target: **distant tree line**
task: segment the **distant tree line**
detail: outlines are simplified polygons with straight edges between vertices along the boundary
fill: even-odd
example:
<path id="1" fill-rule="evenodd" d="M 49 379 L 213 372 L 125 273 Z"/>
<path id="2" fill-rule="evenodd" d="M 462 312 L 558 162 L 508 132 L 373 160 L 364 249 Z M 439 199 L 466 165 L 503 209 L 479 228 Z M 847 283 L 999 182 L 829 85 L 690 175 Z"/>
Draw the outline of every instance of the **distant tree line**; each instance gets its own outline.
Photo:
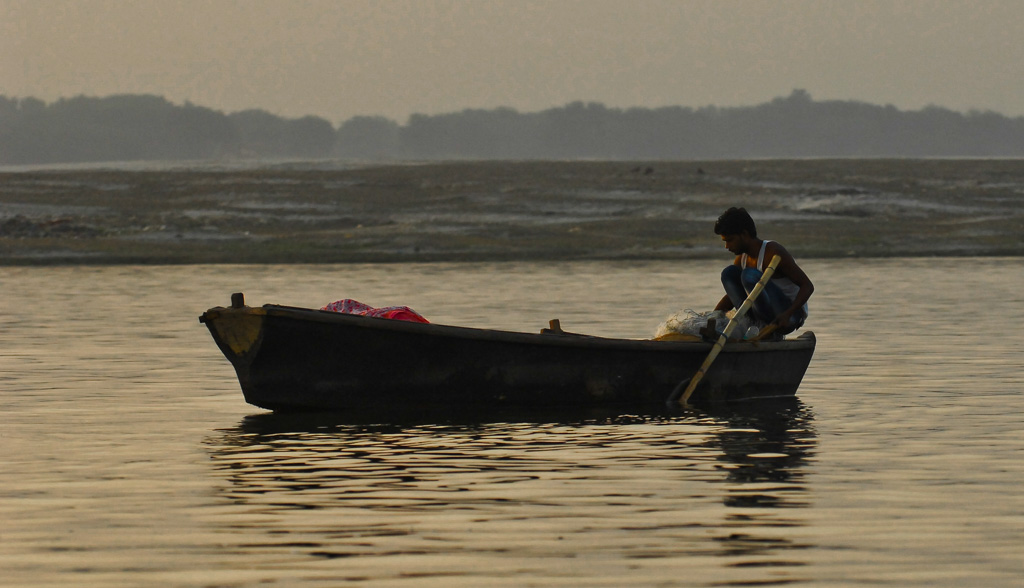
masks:
<path id="1" fill-rule="evenodd" d="M 475 109 L 436 115 L 413 114 L 404 125 L 385 117 L 361 116 L 344 121 L 338 128 L 318 116 L 286 119 L 258 109 L 228 114 L 187 103 L 177 106 L 158 96 L 124 95 L 103 98 L 77 97 L 47 104 L 35 98 L 14 99 L 0 96 L 0 163 L 9 164 L 133 160 L 195 160 L 253 158 L 472 159 L 692 159 L 786 157 L 1024 157 L 1024 117 L 1011 118 L 991 111 L 961 113 L 933 106 L 915 112 L 851 101 L 814 101 L 806 91 L 795 89 L 792 94 L 752 107 L 720 107 L 609 108 L 599 103 L 576 102 L 539 112 L 523 113 L 509 108 Z"/>
<path id="2" fill-rule="evenodd" d="M 252 110 L 228 114 L 187 103 L 179 107 L 160 97 L 147 95 L 117 95 L 103 98 L 81 97 L 59 100 L 50 104 L 34 98 L 18 100 L 0 96 L 0 163 L 10 164 L 149 160 L 203 160 L 246 157 L 257 158 L 315 158 L 332 156 L 336 140 L 336 129 L 326 120 L 312 116 L 296 119 L 285 119 L 263 111 Z"/>

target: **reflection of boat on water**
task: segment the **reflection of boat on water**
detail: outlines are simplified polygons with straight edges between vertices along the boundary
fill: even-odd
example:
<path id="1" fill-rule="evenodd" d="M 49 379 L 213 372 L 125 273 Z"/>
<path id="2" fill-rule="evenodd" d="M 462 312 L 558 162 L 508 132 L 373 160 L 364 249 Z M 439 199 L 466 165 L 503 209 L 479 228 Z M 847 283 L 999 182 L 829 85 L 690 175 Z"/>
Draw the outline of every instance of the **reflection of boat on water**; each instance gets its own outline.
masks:
<path id="1" fill-rule="evenodd" d="M 271 528 L 253 527 L 252 533 L 285 532 L 301 537 L 311 557 L 351 557 L 384 553 L 487 552 L 492 545 L 479 539 L 509 532 L 510 521 L 537 521 L 538 529 L 554 526 L 569 540 L 574 533 L 599 535 L 598 543 L 621 544 L 618 550 L 637 558 L 675 557 L 687 553 L 752 559 L 791 553 L 807 545 L 786 535 L 786 529 L 803 525 L 797 509 L 807 506 L 806 466 L 816 446 L 812 413 L 796 399 L 757 403 L 749 409 L 636 416 L 590 411 L 583 413 L 531 411 L 529 419 L 500 421 L 466 415 L 441 421 L 428 416 L 390 423 L 375 420 L 375 414 L 257 414 L 207 441 L 215 474 L 227 482 L 222 496 L 264 516 L 279 515 Z M 570 553 L 572 541 L 548 543 L 517 526 L 515 532 L 528 534 L 554 553 Z M 511 550 L 528 549 L 520 535 Z"/>
<path id="2" fill-rule="evenodd" d="M 490 330 L 408 322 L 273 305 L 251 308 L 236 293 L 230 308 L 214 307 L 199 317 L 234 367 L 247 402 L 277 411 L 391 408 L 398 406 L 564 406 L 586 407 L 622 405 L 660 406 L 679 382 L 694 375 L 713 346 L 705 341 L 660 341 L 604 338 L 567 334 L 558 329 L 539 334 Z M 694 404 L 794 396 L 814 352 L 815 340 L 812 332 L 793 339 L 781 341 L 743 342 L 727 345 L 702 380 L 692 400 Z"/>
<path id="3" fill-rule="evenodd" d="M 795 403 L 790 407 L 777 407 L 782 410 L 765 414 L 732 411 L 726 418 L 730 426 L 718 432 L 714 440 L 714 447 L 722 451 L 721 462 L 729 464 L 726 482 L 732 487 L 726 500 L 727 506 L 744 507 L 806 507 L 803 497 L 805 477 L 803 467 L 813 455 L 816 443 L 810 412 L 801 403 Z"/>

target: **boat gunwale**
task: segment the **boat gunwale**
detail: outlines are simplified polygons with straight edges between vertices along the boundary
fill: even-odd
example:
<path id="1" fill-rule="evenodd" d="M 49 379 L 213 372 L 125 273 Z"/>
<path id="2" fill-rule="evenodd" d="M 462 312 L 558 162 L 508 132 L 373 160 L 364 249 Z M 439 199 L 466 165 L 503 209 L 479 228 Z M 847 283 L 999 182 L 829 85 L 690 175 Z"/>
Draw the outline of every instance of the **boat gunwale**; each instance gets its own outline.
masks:
<path id="1" fill-rule="evenodd" d="M 713 343 L 704 341 L 660 341 L 649 339 L 612 338 L 580 334 L 534 333 L 430 323 L 422 323 L 333 312 L 314 309 L 270 304 L 266 304 L 261 307 L 245 307 L 241 309 L 210 309 L 221 311 L 238 311 L 262 314 L 268 318 L 277 317 L 324 323 L 341 323 L 355 328 L 471 340 L 489 341 L 559 347 L 598 348 L 616 348 L 624 350 L 649 351 L 674 353 L 685 352 L 708 352 Z M 816 340 L 813 332 L 807 331 L 795 338 L 778 341 L 765 341 L 755 342 L 739 341 L 728 344 L 723 348 L 723 353 L 731 353 L 793 351 L 815 348 Z"/>

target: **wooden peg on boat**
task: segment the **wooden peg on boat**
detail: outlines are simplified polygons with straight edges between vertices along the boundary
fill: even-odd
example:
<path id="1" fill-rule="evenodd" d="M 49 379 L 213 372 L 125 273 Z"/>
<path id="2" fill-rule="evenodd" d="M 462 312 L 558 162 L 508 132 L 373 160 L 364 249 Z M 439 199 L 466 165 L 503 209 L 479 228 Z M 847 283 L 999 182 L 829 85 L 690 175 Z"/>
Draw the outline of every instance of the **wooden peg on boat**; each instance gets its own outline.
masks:
<path id="1" fill-rule="evenodd" d="M 707 320 L 707 325 L 699 330 L 701 337 L 705 340 L 714 341 L 720 336 L 716 328 L 717 322 L 713 317 Z"/>
<path id="2" fill-rule="evenodd" d="M 542 334 L 565 334 L 561 328 L 559 319 L 551 319 L 549 322 L 549 328 L 543 329 L 541 331 Z"/>

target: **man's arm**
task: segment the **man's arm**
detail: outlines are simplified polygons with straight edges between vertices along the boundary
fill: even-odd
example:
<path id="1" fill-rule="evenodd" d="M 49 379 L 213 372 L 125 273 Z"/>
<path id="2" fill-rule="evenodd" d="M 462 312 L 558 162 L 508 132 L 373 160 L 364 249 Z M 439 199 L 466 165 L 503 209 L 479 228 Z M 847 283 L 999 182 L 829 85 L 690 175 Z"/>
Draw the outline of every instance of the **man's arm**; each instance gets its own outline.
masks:
<path id="1" fill-rule="evenodd" d="M 806 274 L 787 250 L 780 244 L 773 242 L 767 247 L 765 258 L 770 259 L 776 255 L 781 256 L 781 261 L 775 272 L 775 276 L 788 278 L 800 288 L 790 307 L 776 318 L 775 323 L 781 327 L 788 326 L 791 316 L 805 305 L 814 291 L 813 284 Z"/>

